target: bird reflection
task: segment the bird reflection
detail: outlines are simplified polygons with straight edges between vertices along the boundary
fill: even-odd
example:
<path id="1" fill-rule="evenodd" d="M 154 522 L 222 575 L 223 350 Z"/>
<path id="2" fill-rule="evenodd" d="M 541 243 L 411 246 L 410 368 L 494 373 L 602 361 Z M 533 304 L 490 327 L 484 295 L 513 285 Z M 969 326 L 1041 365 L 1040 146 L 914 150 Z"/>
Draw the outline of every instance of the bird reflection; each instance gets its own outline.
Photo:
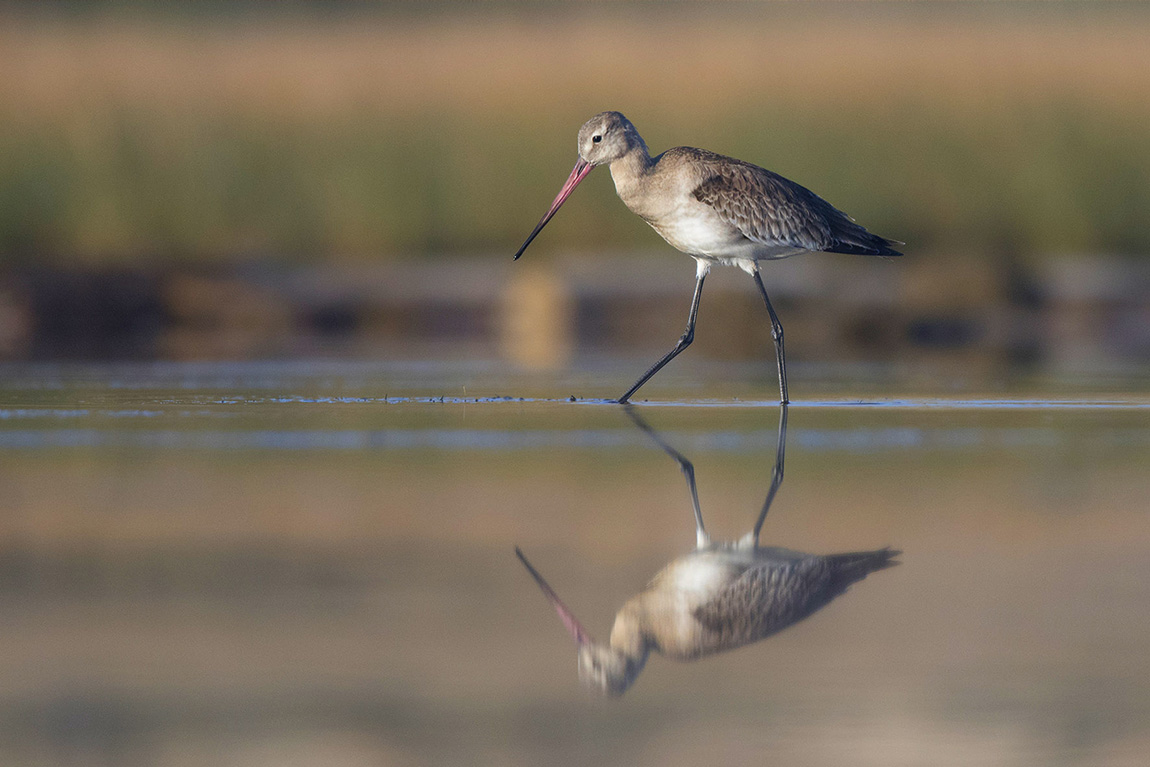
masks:
<path id="1" fill-rule="evenodd" d="M 788 406 L 782 405 L 780 411 L 776 458 L 766 499 L 750 532 L 735 542 L 713 542 L 705 530 L 697 493 L 693 463 L 671 446 L 629 406 L 625 409 L 634 423 L 678 463 L 689 488 L 696 526 L 696 549 L 690 553 L 672 561 L 654 577 L 644 590 L 626 602 L 617 615 L 607 644 L 593 639 L 517 546 L 515 552 L 546 595 L 577 644 L 579 677 L 586 686 L 612 697 L 620 696 L 634 683 L 652 650 L 677 661 L 693 660 L 761 640 L 813 614 L 870 573 L 896 565 L 899 551 L 892 549 L 821 555 L 759 545 L 759 532 L 783 479 Z"/>

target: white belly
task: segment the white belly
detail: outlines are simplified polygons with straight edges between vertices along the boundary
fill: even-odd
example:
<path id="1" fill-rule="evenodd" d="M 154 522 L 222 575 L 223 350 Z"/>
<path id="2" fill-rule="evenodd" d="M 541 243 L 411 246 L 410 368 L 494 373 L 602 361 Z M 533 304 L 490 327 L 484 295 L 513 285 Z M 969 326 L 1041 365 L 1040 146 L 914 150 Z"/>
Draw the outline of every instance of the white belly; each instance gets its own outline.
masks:
<path id="1" fill-rule="evenodd" d="M 804 249 L 786 245 L 767 245 L 749 240 L 735 227 L 723 219 L 709 206 L 691 199 L 657 220 L 647 221 L 670 245 L 681 251 L 712 264 L 737 266 L 750 273 L 754 273 L 756 261 L 783 258 L 801 253 Z"/>
<path id="2" fill-rule="evenodd" d="M 749 257 L 753 244 L 744 238 L 740 232 L 717 215 L 709 206 L 691 200 L 674 206 L 657 217 L 647 219 L 648 223 L 670 244 L 677 249 L 690 255 L 712 258 L 729 257 Z"/>
<path id="3" fill-rule="evenodd" d="M 719 558 L 705 554 L 697 554 L 679 559 L 670 574 L 674 591 L 693 597 L 692 601 L 708 597 L 722 586 L 729 574 L 729 567 Z"/>

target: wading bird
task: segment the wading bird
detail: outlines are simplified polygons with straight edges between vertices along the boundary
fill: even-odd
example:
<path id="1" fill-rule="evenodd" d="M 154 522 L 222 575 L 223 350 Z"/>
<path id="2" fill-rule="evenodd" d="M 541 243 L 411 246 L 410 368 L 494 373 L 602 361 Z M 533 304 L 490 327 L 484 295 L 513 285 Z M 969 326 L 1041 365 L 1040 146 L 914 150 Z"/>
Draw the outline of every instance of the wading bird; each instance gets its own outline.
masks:
<path id="1" fill-rule="evenodd" d="M 778 366 L 781 403 L 789 403 L 782 327 L 760 277 L 759 261 L 784 258 L 806 252 L 827 252 L 879 256 L 901 256 L 891 245 L 902 244 L 870 233 L 830 204 L 806 188 L 756 165 L 692 147 L 675 147 L 652 159 L 646 144 L 630 121 L 619 112 L 607 111 L 594 116 L 578 132 L 578 157 L 574 168 L 549 209 L 514 256 L 517 260 L 581 181 L 598 165 L 608 165 L 619 197 L 630 210 L 640 216 L 672 246 L 697 260 L 696 283 L 686 330 L 672 349 L 650 368 L 617 401 L 624 403 L 667 363 L 692 343 L 703 283 L 713 264 L 737 266 L 752 276 L 765 303 L 770 319 Z"/>
<path id="2" fill-rule="evenodd" d="M 692 660 L 761 640 L 813 614 L 871 572 L 897 565 L 898 550 L 889 549 L 826 555 L 809 554 L 781 548 L 759 546 L 758 537 L 768 511 L 782 481 L 787 411 L 782 405 L 776 459 L 771 485 L 758 517 L 750 532 L 737 542 L 712 542 L 703 525 L 692 463 L 673 448 L 628 408 L 628 412 L 638 427 L 651 436 L 678 464 L 688 484 L 694 512 L 697 538 L 695 551 L 664 566 L 643 591 L 626 602 L 617 613 L 608 643 L 595 642 L 517 546 L 515 552 L 545 594 L 578 646 L 578 671 L 583 684 L 612 698 L 622 695 L 640 674 L 652 649 L 674 660 Z"/>

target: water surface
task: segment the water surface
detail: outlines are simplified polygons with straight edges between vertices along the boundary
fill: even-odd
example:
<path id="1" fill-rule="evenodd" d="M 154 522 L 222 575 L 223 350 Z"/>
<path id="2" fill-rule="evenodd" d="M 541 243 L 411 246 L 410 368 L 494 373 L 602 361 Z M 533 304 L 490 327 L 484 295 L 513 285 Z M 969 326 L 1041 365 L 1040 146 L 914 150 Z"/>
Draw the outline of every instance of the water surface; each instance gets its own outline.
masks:
<path id="1" fill-rule="evenodd" d="M 814 552 L 900 547 L 903 566 L 875 574 L 809 619 L 757 645 L 688 665 L 655 657 L 622 701 L 602 701 L 579 688 L 572 643 L 512 552 L 520 545 L 594 634 L 606 638 L 614 613 L 657 569 L 695 543 L 690 501 L 677 465 L 585 378 L 519 381 L 491 365 L 229 364 L 225 365 L 8 365 L 0 388 L 0 601 L 0 761 L 7 764 L 583 764 L 587 763 L 694 764 L 705 759 L 800 764 L 1139 764 L 1150 744 L 1150 397 L 1120 390 L 941 397 L 825 389 L 789 408 L 786 477 L 763 529 L 763 543 Z M 779 414 L 768 385 L 740 390 L 737 402 L 672 384 L 638 409 L 660 436 L 694 462 L 704 517 L 714 538 L 738 538 L 752 524 L 770 483 Z"/>

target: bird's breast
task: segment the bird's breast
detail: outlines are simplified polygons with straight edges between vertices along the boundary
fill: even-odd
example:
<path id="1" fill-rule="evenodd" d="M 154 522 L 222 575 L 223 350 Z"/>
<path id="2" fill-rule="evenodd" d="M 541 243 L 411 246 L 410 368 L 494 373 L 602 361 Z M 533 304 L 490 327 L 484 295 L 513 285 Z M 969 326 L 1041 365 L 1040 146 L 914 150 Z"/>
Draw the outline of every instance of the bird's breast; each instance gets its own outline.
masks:
<path id="1" fill-rule="evenodd" d="M 613 163 L 611 170 L 617 193 L 628 209 L 643 219 L 676 249 L 694 256 L 709 256 L 736 246 L 740 240 L 746 242 L 739 231 L 721 218 L 710 206 L 700 202 L 690 194 L 695 182 L 689 174 L 676 173 L 673 168 L 658 166 L 652 172 L 635 172 L 630 165 L 620 163 L 618 169 Z"/>
<path id="2" fill-rule="evenodd" d="M 645 204 L 627 205 L 631 210 L 639 215 L 672 246 L 678 250 L 711 263 L 736 266 L 752 271 L 757 260 L 783 257 L 798 252 L 792 248 L 772 248 L 747 239 L 739 229 L 724 219 L 711 207 L 686 194 L 655 205 Z"/>
<path id="3" fill-rule="evenodd" d="M 689 660 L 714 652 L 717 648 L 695 615 L 696 609 L 713 598 L 744 569 L 745 563 L 726 552 L 718 551 L 697 552 L 672 562 L 656 576 L 649 591 L 644 596 L 644 612 L 655 647 L 668 658 L 679 660 Z"/>

